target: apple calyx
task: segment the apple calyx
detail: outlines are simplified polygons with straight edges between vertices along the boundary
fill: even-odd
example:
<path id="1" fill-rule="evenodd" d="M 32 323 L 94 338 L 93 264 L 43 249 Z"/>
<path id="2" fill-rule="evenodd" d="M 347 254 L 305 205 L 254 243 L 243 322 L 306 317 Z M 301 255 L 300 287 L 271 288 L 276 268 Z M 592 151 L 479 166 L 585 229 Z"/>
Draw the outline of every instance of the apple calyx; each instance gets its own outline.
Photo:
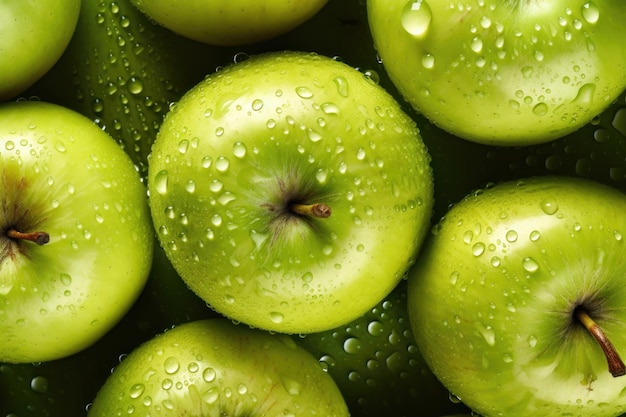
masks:
<path id="1" fill-rule="evenodd" d="M 574 311 L 574 316 L 587 330 L 595 339 L 598 343 L 606 356 L 609 372 L 615 377 L 626 375 L 626 366 L 620 357 L 616 349 L 603 331 L 582 306 L 577 306 Z"/>
<path id="2" fill-rule="evenodd" d="M 323 203 L 305 204 L 294 203 L 289 206 L 289 210 L 293 213 L 303 216 L 306 216 L 318 218 L 328 218 L 331 214 L 331 207 Z"/>
<path id="3" fill-rule="evenodd" d="M 33 242 L 40 246 L 45 244 L 49 242 L 50 238 L 49 234 L 45 232 L 41 231 L 29 232 L 21 232 L 14 229 L 10 229 L 6 232 L 6 236 L 12 239 L 19 240 L 24 240 Z"/>

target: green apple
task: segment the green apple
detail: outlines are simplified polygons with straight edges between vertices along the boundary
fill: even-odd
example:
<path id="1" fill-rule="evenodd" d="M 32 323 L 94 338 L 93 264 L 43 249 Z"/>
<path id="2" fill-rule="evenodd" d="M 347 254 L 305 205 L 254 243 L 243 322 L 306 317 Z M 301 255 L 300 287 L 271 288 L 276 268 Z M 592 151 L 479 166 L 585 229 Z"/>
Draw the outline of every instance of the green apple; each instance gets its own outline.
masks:
<path id="1" fill-rule="evenodd" d="M 82 0 L 12 1 L 0 1 L 0 101 L 4 101 L 14 97 L 21 93 L 29 87 L 49 70 L 61 56 L 68 44 L 75 30 Z"/>
<path id="2" fill-rule="evenodd" d="M 323 332 L 308 334 L 296 339 L 297 343 L 317 357 L 321 364 L 335 380 L 344 397 L 352 416 L 395 417 L 414 415 L 417 409 L 422 417 L 437 417 L 449 413 L 469 411 L 464 405 L 453 397 L 431 372 L 417 348 L 408 317 L 406 280 L 402 280 L 391 293 L 364 315 L 343 326 Z"/>
<path id="3" fill-rule="evenodd" d="M 580 128 L 608 106 L 626 86 L 626 50 L 623 46 L 626 30 L 622 19 L 626 14 L 626 3 L 620 0 L 594 1 L 584 0 L 568 1 L 474 0 L 462 3 L 445 0 L 368 0 L 367 5 L 372 35 L 384 66 L 397 88 L 416 110 L 444 129 L 463 138 L 483 143 L 507 145 L 547 142 Z"/>
<path id="4" fill-rule="evenodd" d="M 613 188 L 580 178 L 544 176 L 502 183 L 471 194 L 453 207 L 435 227 L 419 259 L 409 273 L 408 301 L 411 324 L 422 355 L 442 383 L 472 409 L 484 416 L 541 416 L 574 415 L 614 416 L 626 411 L 626 378 L 622 376 L 626 370 L 618 355 L 626 353 L 626 286 L 622 278 L 626 272 L 626 244 L 623 234 L 626 229 L 626 196 Z"/>
<path id="5" fill-rule="evenodd" d="M 360 72 L 340 62 L 316 54 L 300 52 L 261 54 L 219 71 L 192 88 L 168 113 L 157 136 L 149 163 L 148 181 L 153 219 L 160 241 L 173 265 L 192 290 L 221 314 L 256 327 L 287 333 L 306 333 L 331 329 L 359 317 L 388 294 L 400 280 L 414 258 L 430 226 L 433 184 L 428 154 L 416 126 L 389 95 Z"/>
<path id="6" fill-rule="evenodd" d="M 106 417 L 127 414 L 158 416 L 315 416 L 340 417 L 349 415 L 341 393 L 332 379 L 311 354 L 296 345 L 289 336 L 269 333 L 234 324 L 226 319 L 210 319 L 185 323 L 151 339 L 132 351 L 115 369 L 98 393 L 88 412 L 88 417 Z"/>
<path id="7" fill-rule="evenodd" d="M 182 3 L 175 0 L 132 0 L 134 5 L 152 19 L 167 28 L 178 34 L 200 42 L 217 45 L 238 45 L 259 42 L 279 36 L 291 30 L 314 16 L 329 0 L 286 1 L 282 0 L 187 0 Z"/>
<path id="8" fill-rule="evenodd" d="M 3 336 L 0 346 L 0 362 L 41 362 L 68 356 L 92 344 L 113 327 L 129 309 L 144 286 L 151 266 L 154 234 L 151 224 L 145 189 L 130 159 L 107 134 L 82 115 L 54 104 L 32 101 L 6 103 L 0 107 L 0 237 L 0 332 Z"/>

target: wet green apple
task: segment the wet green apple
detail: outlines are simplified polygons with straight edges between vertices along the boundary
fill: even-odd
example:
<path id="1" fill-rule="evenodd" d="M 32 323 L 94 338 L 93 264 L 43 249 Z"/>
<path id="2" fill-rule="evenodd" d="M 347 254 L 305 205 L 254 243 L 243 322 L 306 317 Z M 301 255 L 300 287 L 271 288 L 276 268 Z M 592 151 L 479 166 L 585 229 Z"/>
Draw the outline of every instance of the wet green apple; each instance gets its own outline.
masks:
<path id="1" fill-rule="evenodd" d="M 626 14 L 626 3 L 620 0 L 596 2 L 587 0 L 565 1 L 475 0 L 461 3 L 444 0 L 369 0 L 367 6 L 372 35 L 385 68 L 404 97 L 419 111 L 439 126 L 460 137 L 487 144 L 515 145 L 545 142 L 558 138 L 583 126 L 610 104 L 626 86 L 626 52 L 621 41 L 626 35 L 622 17 Z"/>
<path id="2" fill-rule="evenodd" d="M 282 0 L 214 0 L 209 2 L 201 0 L 188 0 L 183 3 L 173 0 L 132 0 L 133 4 L 156 22 L 178 34 L 200 42 L 217 45 L 238 45 L 259 42 L 276 37 L 289 31 L 312 17 L 326 4 L 328 0 L 286 1 Z"/>
<path id="3" fill-rule="evenodd" d="M 192 290 L 220 313 L 255 327 L 289 333 L 305 333 L 331 329 L 362 315 L 395 287 L 416 255 L 430 224 L 433 185 L 430 159 L 414 121 L 404 114 L 395 100 L 363 74 L 345 64 L 320 55 L 301 52 L 284 52 L 254 56 L 208 77 L 180 99 L 166 117 L 155 142 L 149 165 L 149 192 L 154 224 L 161 243 L 175 268 Z"/>
<path id="4" fill-rule="evenodd" d="M 117 366 L 98 393 L 88 412 L 88 417 L 106 417 L 131 413 L 136 415 L 165 416 L 310 416 L 345 417 L 349 415 L 345 402 L 337 386 L 312 355 L 300 347 L 287 335 L 272 334 L 233 323 L 226 319 L 210 319 L 185 323 L 163 333 L 137 347 Z"/>
<path id="5" fill-rule="evenodd" d="M 107 134 L 82 115 L 54 104 L 32 101 L 4 103 L 0 108 L 0 252 L 0 362 L 42 362 L 71 355 L 93 344 L 114 326 L 130 308 L 145 285 L 152 259 L 154 238 L 145 189 L 130 159 Z"/>
<path id="6" fill-rule="evenodd" d="M 626 272 L 626 243 L 623 235 L 626 228 L 626 196 L 618 190 L 585 179 L 547 176 L 502 183 L 471 194 L 453 207 L 435 227 L 419 259 L 409 273 L 408 301 L 411 324 L 422 355 L 440 381 L 467 405 L 483 416 L 533 416 L 580 415 L 615 416 L 625 412 L 626 369 L 619 356 L 626 354 L 626 285 L 623 277 Z"/>
<path id="7" fill-rule="evenodd" d="M 81 0 L 68 0 L 54 1 L 49 0 L 40 2 L 26 1 L 1 1 L 0 9 L 0 101 L 8 100 L 20 94 L 34 83 L 48 71 L 59 59 L 70 41 L 75 29 L 81 5 Z"/>

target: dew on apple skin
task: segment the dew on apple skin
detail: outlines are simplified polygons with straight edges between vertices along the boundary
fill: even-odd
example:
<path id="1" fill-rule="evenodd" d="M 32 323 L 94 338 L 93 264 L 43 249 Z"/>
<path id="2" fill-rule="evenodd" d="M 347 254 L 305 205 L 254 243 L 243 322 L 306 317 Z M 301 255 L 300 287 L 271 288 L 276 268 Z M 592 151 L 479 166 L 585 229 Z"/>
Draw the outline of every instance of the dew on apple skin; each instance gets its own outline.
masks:
<path id="1" fill-rule="evenodd" d="M 177 373 L 180 368 L 180 364 L 176 358 L 174 357 L 169 357 L 165 360 L 164 365 L 164 369 L 166 373 L 171 375 Z"/>
<path id="2" fill-rule="evenodd" d="M 141 383 L 138 383 L 133 385 L 130 389 L 129 395 L 132 399 L 136 399 L 138 398 L 144 393 L 145 389 L 145 385 Z"/>
<path id="3" fill-rule="evenodd" d="M 168 190 L 169 174 L 167 170 L 161 170 L 155 175 L 154 180 L 154 185 L 155 189 L 159 194 L 163 195 L 167 194 Z"/>
<path id="4" fill-rule="evenodd" d="M 282 323 L 284 319 L 284 315 L 282 313 L 278 312 L 271 312 L 270 315 L 270 319 L 273 323 L 278 324 Z"/>
<path id="5" fill-rule="evenodd" d="M 349 354 L 358 354 L 358 353 L 361 349 L 361 343 L 359 339 L 355 337 L 349 337 L 344 341 L 343 346 L 344 351 Z"/>
<path id="6" fill-rule="evenodd" d="M 432 12 L 430 7 L 426 0 L 409 0 L 402 9 L 401 16 L 401 24 L 405 31 L 411 35 L 417 37 L 423 37 L 429 29 L 432 18 Z"/>
<path id="7" fill-rule="evenodd" d="M 547 199 L 540 202 L 540 207 L 543 212 L 548 215 L 554 215 L 558 210 L 558 204 L 554 201 L 550 199 Z"/>
<path id="8" fill-rule="evenodd" d="M 300 87 L 296 87 L 295 91 L 297 95 L 301 98 L 305 99 L 309 99 L 312 98 L 314 94 L 313 94 L 312 90 L 307 87 L 303 86 L 298 86 Z"/>
<path id="9" fill-rule="evenodd" d="M 597 6 L 592 2 L 586 2 L 582 7 L 581 14 L 582 12 L 583 19 L 587 22 L 591 24 L 596 24 L 599 19 L 600 12 Z"/>

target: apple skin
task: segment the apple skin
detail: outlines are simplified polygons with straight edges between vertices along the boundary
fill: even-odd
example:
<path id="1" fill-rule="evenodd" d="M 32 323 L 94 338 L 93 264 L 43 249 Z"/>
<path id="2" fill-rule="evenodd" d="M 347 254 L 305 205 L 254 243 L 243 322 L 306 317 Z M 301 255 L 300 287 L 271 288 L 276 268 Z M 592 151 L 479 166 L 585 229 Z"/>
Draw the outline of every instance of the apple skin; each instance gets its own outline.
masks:
<path id="1" fill-rule="evenodd" d="M 403 279 L 388 296 L 362 316 L 343 326 L 323 332 L 304 335 L 295 339 L 296 343 L 317 357 L 322 365 L 335 380 L 345 399 L 352 416 L 365 417 L 389 417 L 412 416 L 418 409 L 420 417 L 438 417 L 444 414 L 469 412 L 468 408 L 454 398 L 432 373 L 418 350 L 409 321 L 407 306 L 407 281 Z"/>
<path id="2" fill-rule="evenodd" d="M 194 321 L 180 325 L 144 343 L 129 354 L 115 369 L 98 393 L 88 412 L 88 417 L 105 417 L 124 414 L 130 410 L 139 415 L 161 416 L 184 415 L 212 416 L 225 415 L 234 416 L 289 415 L 341 417 L 349 415 L 341 393 L 330 376 L 323 369 L 312 355 L 300 347 L 287 335 L 272 334 L 233 323 L 224 318 Z"/>
<path id="3" fill-rule="evenodd" d="M 578 0 L 572 2 L 480 0 L 454 4 L 446 0 L 368 0 L 367 7 L 372 36 L 385 68 L 401 93 L 413 106 L 440 127 L 460 137 L 481 143 L 504 145 L 523 145 L 550 141 L 582 127 L 611 103 L 626 86 L 626 51 L 621 41 L 626 35 L 622 17 L 626 14 L 626 3 L 620 0 L 597 2 Z M 412 5 L 420 10 L 410 10 Z"/>
<path id="4" fill-rule="evenodd" d="M 166 116 L 154 145 L 149 164 L 150 205 L 158 237 L 174 267 L 194 292 L 221 314 L 254 327 L 288 333 L 307 333 L 331 329 L 358 317 L 386 296 L 399 282 L 418 251 L 430 225 L 433 183 L 428 154 L 414 123 L 383 89 L 369 81 L 363 74 L 342 63 L 323 56 L 301 52 L 284 52 L 253 57 L 214 74 L 188 92 Z M 287 208 L 290 202 L 329 204 L 333 213 L 328 219 L 309 219 L 292 214 Z"/>
<path id="5" fill-rule="evenodd" d="M 176 33 L 199 42 L 215 45 L 227 46 L 254 43 L 274 38 L 291 30 L 314 16 L 329 0 L 286 1 L 282 0 L 213 0 L 209 2 L 202 0 L 188 0 L 183 3 L 173 0 L 132 0 L 133 4 L 153 20 Z"/>
<path id="6" fill-rule="evenodd" d="M 53 1 L 3 1 L 0 5 L 0 75 L 0 101 L 6 101 L 20 94 L 45 74 L 59 59 L 70 41 L 75 29 L 81 5 L 81 0 L 55 0 Z"/>
<path id="7" fill-rule="evenodd" d="M 143 288 L 149 273 L 153 251 L 154 234 L 151 224 L 145 189 L 130 159 L 107 134 L 82 115 L 54 104 L 32 101 L 4 103 L 0 108 L 0 199 L 3 209 L 0 219 L 0 311 L 0 334 L 4 335 L 0 349 L 0 362 L 41 362 L 68 356 L 90 346 L 113 327 L 130 308 Z M 14 241 L 6 236 L 9 227 L 24 232 L 39 230 L 49 233 L 50 241 L 40 247 L 32 242 Z"/>
<path id="8" fill-rule="evenodd" d="M 440 381 L 469 407 L 482 415 L 531 416 L 578 415 L 615 416 L 626 411 L 626 377 L 612 377 L 599 345 L 572 316 L 573 309 L 580 304 L 595 319 L 619 352 L 626 353 L 626 334 L 623 329 L 626 318 L 626 286 L 621 278 L 626 272 L 626 247 L 622 234 L 626 228 L 626 196 L 613 188 L 583 179 L 546 176 L 502 183 L 472 194 L 454 206 L 435 227 L 414 267 L 409 272 L 408 302 L 410 319 L 418 346 L 424 358 Z"/>

